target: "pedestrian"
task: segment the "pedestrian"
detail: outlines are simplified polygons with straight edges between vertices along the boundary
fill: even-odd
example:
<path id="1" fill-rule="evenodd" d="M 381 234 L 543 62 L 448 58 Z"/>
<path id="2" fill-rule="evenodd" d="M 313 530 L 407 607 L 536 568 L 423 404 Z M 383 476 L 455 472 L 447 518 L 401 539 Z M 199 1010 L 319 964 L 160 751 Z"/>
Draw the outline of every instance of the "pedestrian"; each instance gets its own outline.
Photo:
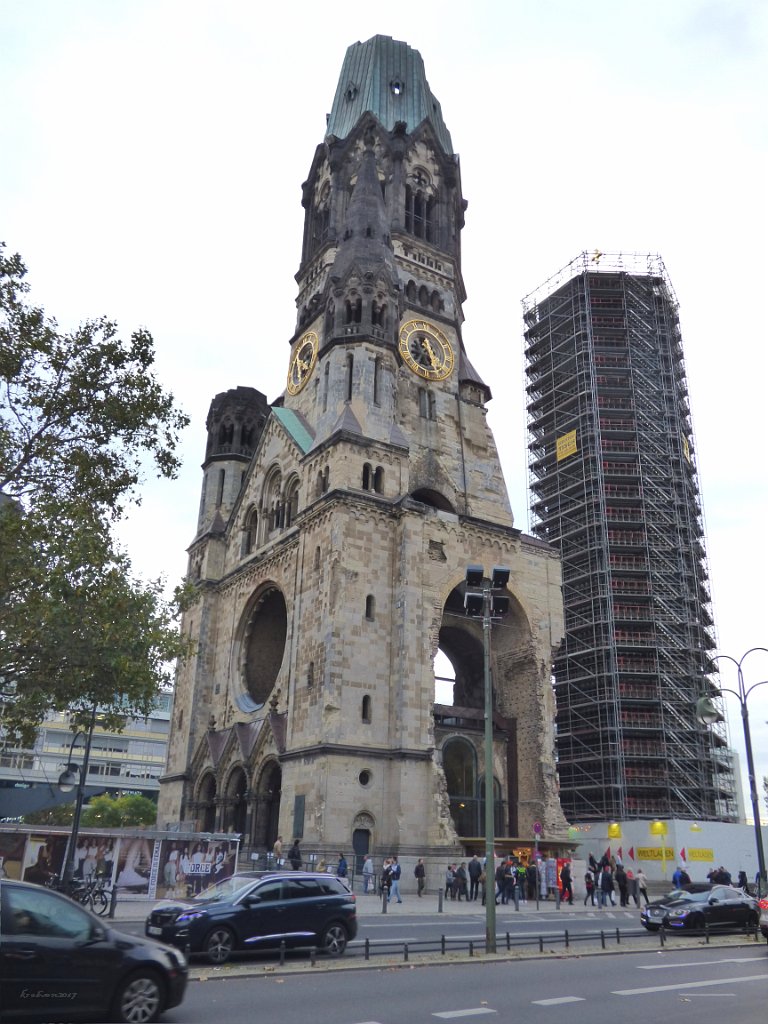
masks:
<path id="1" fill-rule="evenodd" d="M 609 864 L 604 864 L 600 877 L 600 908 L 607 906 L 610 900 L 611 905 L 615 905 L 614 892 L 614 881 L 611 869 Z"/>
<path id="2" fill-rule="evenodd" d="M 584 901 L 584 905 L 586 905 L 589 899 L 593 907 L 595 904 L 595 878 L 591 870 L 588 868 L 585 874 L 584 878 L 586 893 Z"/>
<path id="3" fill-rule="evenodd" d="M 444 894 L 445 898 L 452 897 L 453 895 L 454 869 L 454 865 L 449 864 L 445 873 L 445 890 Z"/>
<path id="4" fill-rule="evenodd" d="M 373 881 L 374 871 L 373 861 L 370 855 L 366 853 L 362 869 L 363 883 L 364 888 L 363 889 L 364 894 L 375 892 L 375 886 Z"/>
<path id="5" fill-rule="evenodd" d="M 565 900 L 567 898 L 569 905 L 573 905 L 573 901 L 572 880 L 570 866 L 567 860 L 561 869 L 560 875 L 561 885 L 561 899 Z"/>
<path id="6" fill-rule="evenodd" d="M 273 855 L 277 866 L 279 867 L 284 864 L 282 842 L 282 836 L 278 836 L 273 846 Z"/>
<path id="7" fill-rule="evenodd" d="M 645 901 L 647 906 L 649 902 L 647 887 L 648 882 L 647 877 L 641 867 L 638 869 L 636 878 L 638 891 Z"/>
<path id="8" fill-rule="evenodd" d="M 457 900 L 460 901 L 462 897 L 468 902 L 468 894 L 467 883 L 468 877 L 465 862 L 461 862 L 454 873 L 454 886 L 456 893 Z"/>
<path id="9" fill-rule="evenodd" d="M 473 901 L 477 900 L 479 889 L 479 881 L 482 870 L 482 866 L 477 856 L 478 855 L 474 855 L 467 867 L 470 885 L 469 894 L 469 899 Z"/>
<path id="10" fill-rule="evenodd" d="M 391 884 L 388 899 L 390 903 L 395 896 L 397 903 L 403 903 L 400 892 L 399 885 L 401 874 L 401 868 L 397 856 L 391 857 L 390 876 Z"/>
<path id="11" fill-rule="evenodd" d="M 629 899 L 628 888 L 628 880 L 626 872 L 622 864 L 617 864 L 615 875 L 615 881 L 618 886 L 620 895 L 620 905 L 624 907 L 628 906 Z"/>
<path id="12" fill-rule="evenodd" d="M 675 889 L 681 889 L 683 882 L 683 873 L 682 866 L 678 865 L 672 876 L 673 885 Z"/>
<path id="13" fill-rule="evenodd" d="M 293 870 L 300 870 L 302 866 L 303 862 L 299 846 L 299 839 L 294 839 L 293 844 L 288 853 L 288 860 L 290 863 Z"/>
<path id="14" fill-rule="evenodd" d="M 386 858 L 382 866 L 382 870 L 380 882 L 380 893 L 388 902 L 391 888 L 391 862 L 390 858 Z"/>
<path id="15" fill-rule="evenodd" d="M 745 870 L 740 870 L 738 874 L 737 887 L 743 889 L 745 893 L 748 893 L 748 879 Z"/>
<path id="16" fill-rule="evenodd" d="M 425 887 L 425 867 L 422 858 L 419 858 L 414 869 L 414 876 L 417 881 L 417 896 L 421 898 Z"/>
<path id="17" fill-rule="evenodd" d="M 348 864 L 344 854 L 340 852 L 338 855 L 338 862 L 336 872 L 337 877 L 346 878 L 348 874 Z"/>

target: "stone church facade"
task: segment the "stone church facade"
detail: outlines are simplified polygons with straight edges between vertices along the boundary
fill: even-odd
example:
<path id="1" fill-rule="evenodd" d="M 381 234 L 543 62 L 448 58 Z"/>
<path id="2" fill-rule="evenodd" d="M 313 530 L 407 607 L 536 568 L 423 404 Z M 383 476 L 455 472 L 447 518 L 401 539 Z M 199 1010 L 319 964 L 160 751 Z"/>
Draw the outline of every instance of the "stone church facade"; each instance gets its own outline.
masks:
<path id="1" fill-rule="evenodd" d="M 286 391 L 271 404 L 253 387 L 239 387 L 216 396 L 211 404 L 197 534 L 189 550 L 189 576 L 199 587 L 199 600 L 184 616 L 182 629 L 197 642 L 197 654 L 178 669 L 167 773 L 161 781 L 159 823 L 195 822 L 200 830 L 241 832 L 246 848 L 269 849 L 277 836 L 301 839 L 304 850 L 458 855 L 484 833 L 484 677 L 482 622 L 464 615 L 464 578 L 468 564 L 509 567 L 510 612 L 492 628 L 495 823 L 499 838 L 532 837 L 535 821 L 552 842 L 567 836 L 555 779 L 551 664 L 563 632 L 559 559 L 549 546 L 516 530 L 494 440 L 485 417 L 491 391 L 473 368 L 463 344 L 460 236 L 464 215 L 459 163 L 417 50 L 379 35 L 348 48 L 323 143 L 318 146 L 302 193 L 305 217 L 295 329 L 286 352 Z M 453 705 L 435 704 L 434 660 L 439 648 L 455 669 Z"/>

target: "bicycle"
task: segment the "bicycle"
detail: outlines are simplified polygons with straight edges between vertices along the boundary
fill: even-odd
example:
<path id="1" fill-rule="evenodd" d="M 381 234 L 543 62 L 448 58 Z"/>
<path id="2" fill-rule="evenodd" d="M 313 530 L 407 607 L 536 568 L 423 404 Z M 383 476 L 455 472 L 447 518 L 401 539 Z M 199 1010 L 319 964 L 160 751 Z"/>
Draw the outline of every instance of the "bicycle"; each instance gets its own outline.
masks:
<path id="1" fill-rule="evenodd" d="M 82 890 L 78 889 L 72 894 L 74 898 L 93 912 L 100 916 L 106 914 L 110 906 L 112 890 L 109 882 L 99 878 L 93 878 L 85 882 Z"/>

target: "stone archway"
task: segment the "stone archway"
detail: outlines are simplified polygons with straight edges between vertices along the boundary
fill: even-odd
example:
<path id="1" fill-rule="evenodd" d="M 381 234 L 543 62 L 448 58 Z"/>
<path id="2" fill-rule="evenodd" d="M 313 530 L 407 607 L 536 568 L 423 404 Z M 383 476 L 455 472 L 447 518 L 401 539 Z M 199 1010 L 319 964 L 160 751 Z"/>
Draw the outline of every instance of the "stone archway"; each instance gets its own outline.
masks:
<path id="1" fill-rule="evenodd" d="M 253 847 L 265 849 L 269 854 L 278 836 L 281 797 L 282 771 L 279 763 L 271 760 L 264 765 L 259 775 L 255 789 L 255 804 L 251 839 Z"/>
<path id="2" fill-rule="evenodd" d="M 224 802 L 222 830 L 226 832 L 232 832 L 245 835 L 247 806 L 246 800 L 247 786 L 247 777 L 242 767 L 236 767 L 231 773 L 227 781 L 224 796 Z"/>
<path id="3" fill-rule="evenodd" d="M 197 803 L 199 827 L 201 832 L 216 832 L 216 806 L 217 786 L 215 777 L 212 772 L 208 772 L 203 777 L 200 784 Z"/>

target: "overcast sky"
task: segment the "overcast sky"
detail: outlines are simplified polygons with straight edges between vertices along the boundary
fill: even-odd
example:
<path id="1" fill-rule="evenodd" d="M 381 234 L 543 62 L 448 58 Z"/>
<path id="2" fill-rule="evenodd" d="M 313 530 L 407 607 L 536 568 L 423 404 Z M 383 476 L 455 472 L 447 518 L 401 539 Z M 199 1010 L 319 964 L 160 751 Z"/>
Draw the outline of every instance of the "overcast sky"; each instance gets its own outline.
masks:
<path id="1" fill-rule="evenodd" d="M 118 321 L 124 333 L 145 325 L 156 339 L 158 375 L 193 420 L 184 440 L 184 468 L 177 482 L 146 482 L 141 509 L 122 533 L 137 569 L 145 576 L 181 577 L 196 524 L 208 404 L 215 393 L 239 385 L 255 386 L 273 400 L 283 391 L 292 334 L 303 221 L 300 188 L 320 143 L 347 45 L 379 33 L 418 48 L 460 157 L 463 191 L 469 203 L 462 243 L 466 288 L 464 340 L 470 359 L 494 390 L 488 418 L 495 433 L 518 527 L 528 529 L 528 511 L 521 299 L 583 251 L 660 253 L 679 299 L 720 652 L 739 657 L 752 646 L 768 646 L 766 587 L 766 286 L 768 279 L 766 196 L 766 68 L 768 64 L 768 5 L 762 0 L 528 0 L 464 0 L 376 6 L 351 3 L 148 0 L 0 0 L 0 237 L 28 263 L 33 298 L 66 328 L 103 313 Z M 759 776 L 768 774 L 767 686 L 756 690 L 748 703 Z M 768 656 L 757 652 L 746 661 L 747 684 L 768 679 Z M 733 745 L 744 748 L 737 704 L 730 712 Z"/>

